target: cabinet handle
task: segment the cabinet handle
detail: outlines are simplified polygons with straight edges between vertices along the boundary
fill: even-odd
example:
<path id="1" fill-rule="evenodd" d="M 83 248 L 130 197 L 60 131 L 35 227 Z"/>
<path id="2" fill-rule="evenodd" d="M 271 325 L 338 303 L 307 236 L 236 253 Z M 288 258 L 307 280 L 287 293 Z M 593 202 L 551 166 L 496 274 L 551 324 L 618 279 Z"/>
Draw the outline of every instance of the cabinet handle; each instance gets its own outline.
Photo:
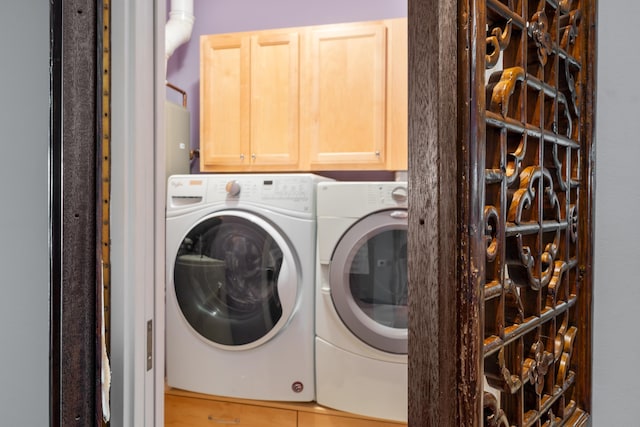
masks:
<path id="1" fill-rule="evenodd" d="M 240 160 L 243 161 L 244 161 L 245 155 L 244 154 L 240 154 Z"/>
<path id="2" fill-rule="evenodd" d="M 252 160 L 255 160 L 256 159 L 256 155 L 254 152 L 251 156 Z"/>
<path id="3" fill-rule="evenodd" d="M 380 157 L 380 151 L 376 151 L 375 154 L 376 157 Z"/>
<path id="4" fill-rule="evenodd" d="M 218 424 L 231 425 L 237 425 L 241 422 L 239 418 L 229 419 L 225 419 L 213 417 L 214 416 L 208 415 L 208 420 L 213 422 L 214 423 Z"/>

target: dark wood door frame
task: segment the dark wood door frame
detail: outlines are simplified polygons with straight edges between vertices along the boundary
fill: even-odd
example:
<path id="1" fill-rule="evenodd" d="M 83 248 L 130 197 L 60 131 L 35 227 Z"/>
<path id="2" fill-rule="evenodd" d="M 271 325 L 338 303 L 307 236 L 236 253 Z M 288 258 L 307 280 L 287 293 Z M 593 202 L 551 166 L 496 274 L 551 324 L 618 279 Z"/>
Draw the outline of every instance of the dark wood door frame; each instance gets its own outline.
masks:
<path id="1" fill-rule="evenodd" d="M 52 0 L 50 4 L 51 50 L 50 195 L 50 252 L 51 256 L 50 321 L 50 426 L 78 426 L 101 425 L 99 394 L 99 369 L 97 332 L 100 328 L 97 315 L 100 304 L 99 285 L 99 226 L 101 222 L 97 177 L 99 164 L 97 156 L 99 145 L 101 106 L 99 102 L 101 59 L 98 31 L 102 3 L 85 0 Z"/>
<path id="2" fill-rule="evenodd" d="M 458 117 L 457 14 L 457 1 L 428 1 L 408 0 L 409 73 L 409 212 L 408 235 L 409 313 L 409 425 L 416 426 L 451 425 L 457 419 L 458 375 L 454 343 L 457 338 L 457 288 L 449 285 L 458 282 L 457 258 L 458 248 L 458 213 L 457 126 Z"/>

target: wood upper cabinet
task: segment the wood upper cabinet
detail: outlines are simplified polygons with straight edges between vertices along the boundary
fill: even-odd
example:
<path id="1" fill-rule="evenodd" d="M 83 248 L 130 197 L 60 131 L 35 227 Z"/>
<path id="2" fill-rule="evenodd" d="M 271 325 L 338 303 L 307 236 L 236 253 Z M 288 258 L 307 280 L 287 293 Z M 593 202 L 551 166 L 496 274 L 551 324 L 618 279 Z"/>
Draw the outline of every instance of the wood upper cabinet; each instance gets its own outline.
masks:
<path id="1" fill-rule="evenodd" d="M 406 94 L 407 68 L 406 19 L 391 20 L 312 27 L 307 38 L 303 72 L 303 103 L 306 107 L 302 116 L 302 141 L 311 170 L 336 169 L 406 169 L 406 133 L 407 121 Z"/>
<path id="2" fill-rule="evenodd" d="M 398 19 L 205 36 L 201 37 L 201 73 L 200 146 L 202 171 L 301 171 L 353 169 L 384 170 L 407 170 L 407 19 Z"/>
<path id="3" fill-rule="evenodd" d="M 201 37 L 201 107 L 200 111 L 201 171 L 295 170 L 299 168 L 299 34 L 293 29 L 285 32 L 275 31 L 207 36 Z"/>
<path id="4" fill-rule="evenodd" d="M 311 29 L 309 37 L 304 81 L 305 101 L 306 108 L 303 115 L 304 146 L 309 150 L 308 157 L 311 169 L 372 166 L 376 169 L 384 168 L 385 157 L 386 51 L 386 26 L 382 23 L 365 25 L 338 25 Z"/>
<path id="5" fill-rule="evenodd" d="M 387 38 L 387 61 L 386 94 L 387 98 L 386 109 L 386 160 L 387 170 L 408 170 L 408 30 L 406 17 L 385 21 L 388 29 Z"/>

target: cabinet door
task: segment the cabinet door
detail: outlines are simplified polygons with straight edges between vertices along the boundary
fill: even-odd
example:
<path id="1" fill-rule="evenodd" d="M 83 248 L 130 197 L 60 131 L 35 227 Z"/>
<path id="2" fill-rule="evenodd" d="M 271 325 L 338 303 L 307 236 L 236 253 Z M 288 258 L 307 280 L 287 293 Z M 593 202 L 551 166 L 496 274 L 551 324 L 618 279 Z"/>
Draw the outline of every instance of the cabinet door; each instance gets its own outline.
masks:
<path id="1" fill-rule="evenodd" d="M 408 170 L 408 37 L 407 18 L 399 18 L 384 21 L 388 24 L 387 63 L 387 80 L 386 154 L 387 170 Z"/>
<path id="2" fill-rule="evenodd" d="M 347 24 L 317 27 L 310 29 L 307 55 L 304 66 L 306 94 L 302 104 L 308 108 L 303 117 L 306 146 L 311 169 L 383 169 L 385 164 L 386 94 L 386 26 L 381 23 Z"/>
<path id="3" fill-rule="evenodd" d="M 242 169 L 249 165 L 250 135 L 248 124 L 250 101 L 250 38 L 231 35 L 218 35 L 201 38 L 201 71 L 200 94 L 201 101 L 200 116 L 200 150 L 202 171 L 213 171 L 224 165 Z"/>
<path id="4" fill-rule="evenodd" d="M 300 411 L 298 414 L 298 427 L 400 427 L 407 425 L 390 421 L 390 422 L 366 419 L 346 417 L 334 415 L 320 414 Z"/>
<path id="5" fill-rule="evenodd" d="M 296 31 L 283 33 L 261 32 L 251 37 L 251 77 L 250 128 L 251 154 L 252 170 L 265 170 L 264 166 L 275 166 L 281 168 L 298 168 L 299 128 L 299 36 Z"/>
<path id="6" fill-rule="evenodd" d="M 177 396 L 165 395 L 165 427 L 199 427 L 221 425 L 235 425 L 243 427 L 297 427 L 297 412 L 293 410 L 281 409 L 204 399 Z"/>
<path id="7" fill-rule="evenodd" d="M 299 158 L 299 32 L 293 31 L 270 31 L 206 36 L 202 38 L 201 55 L 201 102 L 200 121 L 201 171 L 266 170 L 297 170 Z"/>

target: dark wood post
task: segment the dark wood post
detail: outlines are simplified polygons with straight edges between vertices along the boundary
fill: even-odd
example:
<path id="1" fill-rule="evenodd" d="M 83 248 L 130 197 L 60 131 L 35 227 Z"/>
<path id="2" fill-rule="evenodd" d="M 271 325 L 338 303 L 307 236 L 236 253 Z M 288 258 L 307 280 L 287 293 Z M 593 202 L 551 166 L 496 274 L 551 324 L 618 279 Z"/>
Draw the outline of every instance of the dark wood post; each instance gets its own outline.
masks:
<path id="1" fill-rule="evenodd" d="M 458 224 L 469 224 L 479 220 L 479 200 L 469 198 L 469 192 L 477 189 L 477 174 L 482 172 L 472 162 L 477 153 L 470 153 L 469 138 L 465 132 L 479 132 L 479 124 L 470 118 L 469 96 L 478 74 L 469 75 L 468 67 L 478 45 L 470 38 L 478 36 L 473 4 L 451 0 L 429 1 L 409 0 L 409 226 L 408 230 L 409 246 L 408 264 L 410 289 L 409 360 L 409 426 L 478 426 L 480 421 L 480 366 L 479 281 L 481 266 L 469 264 L 469 258 L 464 255 L 482 231 L 475 227 L 462 227 Z M 458 31 L 461 24 L 465 31 Z"/>
<path id="2" fill-rule="evenodd" d="M 96 390 L 99 379 L 98 364 L 96 359 L 97 315 L 97 211 L 99 207 L 97 203 L 97 102 L 98 61 L 97 12 L 102 2 L 83 0 L 51 0 L 51 7 L 51 223 L 51 365 L 50 369 L 51 409 L 50 426 L 77 426 L 100 425 Z"/>

